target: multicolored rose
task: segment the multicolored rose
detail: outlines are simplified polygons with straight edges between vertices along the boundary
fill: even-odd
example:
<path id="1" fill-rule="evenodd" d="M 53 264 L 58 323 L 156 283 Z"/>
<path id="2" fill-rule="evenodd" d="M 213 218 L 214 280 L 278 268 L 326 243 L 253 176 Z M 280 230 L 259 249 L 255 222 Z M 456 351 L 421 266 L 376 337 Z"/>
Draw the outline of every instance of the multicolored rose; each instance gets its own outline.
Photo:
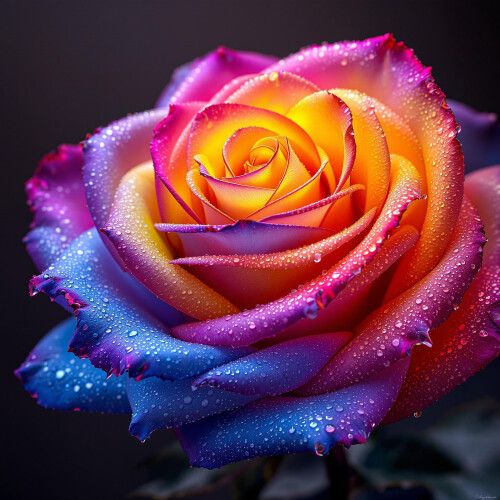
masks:
<path id="1" fill-rule="evenodd" d="M 25 242 L 41 274 L 31 279 L 31 293 L 44 292 L 76 316 L 56 327 L 40 342 L 16 374 L 43 407 L 132 414 L 131 433 L 143 440 L 155 429 L 174 427 L 192 464 L 210 468 L 256 456 L 312 451 L 322 455 L 341 442 L 346 446 L 365 441 L 374 427 L 417 413 L 482 368 L 499 353 L 500 247 L 500 166 L 478 170 L 464 178 L 464 156 L 457 135 L 461 124 L 467 170 L 500 163 L 500 129 L 491 115 L 480 114 L 458 103 L 450 109 L 440 88 L 408 47 L 388 35 L 368 40 L 310 47 L 279 61 L 270 56 L 220 49 L 177 70 L 154 110 L 132 115 L 100 129 L 79 146 L 63 146 L 43 159 L 26 189 L 35 220 Z"/>

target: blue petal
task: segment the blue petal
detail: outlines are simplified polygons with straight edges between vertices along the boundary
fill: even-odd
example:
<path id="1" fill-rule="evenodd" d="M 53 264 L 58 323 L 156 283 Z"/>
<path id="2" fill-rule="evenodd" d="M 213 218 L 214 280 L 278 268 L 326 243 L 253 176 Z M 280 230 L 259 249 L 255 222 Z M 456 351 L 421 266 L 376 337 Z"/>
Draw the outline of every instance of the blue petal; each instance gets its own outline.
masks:
<path id="1" fill-rule="evenodd" d="M 362 443 L 380 422 L 392 405 L 399 391 L 409 364 L 408 357 L 381 371 L 371 378 L 360 383 L 335 392 L 311 397 L 268 397 L 234 410 L 183 426 L 176 431 L 192 465 L 210 468 L 220 467 L 228 463 L 257 456 L 265 456 L 312 451 L 318 454 L 326 454 L 334 446 L 341 443 L 348 447 L 352 444 Z"/>
<path id="2" fill-rule="evenodd" d="M 241 406 L 256 400 L 260 396 L 246 396 L 214 388 L 202 387 L 193 391 L 191 386 L 193 379 L 180 380 L 172 382 L 159 379 L 154 376 L 140 381 L 129 379 L 128 384 L 128 394 L 132 408 L 132 419 L 130 427 L 131 434 L 142 440 L 146 439 L 153 431 L 163 428 L 182 425 Z"/>
<path id="3" fill-rule="evenodd" d="M 104 370 L 109 374 L 121 375 L 126 370 L 133 377 L 145 377 L 154 376 L 169 380 L 191 377 L 254 351 L 254 348 L 239 348 L 208 346 L 185 342 L 171 337 L 167 326 L 158 318 L 160 313 L 168 326 L 181 322 L 180 313 L 150 293 L 143 285 L 122 270 L 108 252 L 96 230 L 92 229 L 79 236 L 61 256 L 42 274 L 32 279 L 32 293 L 43 291 L 53 299 L 63 297 L 74 310 L 78 321 L 76 332 L 70 344 L 70 350 L 80 357 L 89 357 L 93 365 Z"/>
<path id="4" fill-rule="evenodd" d="M 41 406 L 59 410 L 79 410 L 92 412 L 107 413 L 130 414 L 131 411 L 126 392 L 126 376 L 106 378 L 106 373 L 93 367 L 88 359 L 81 359 L 66 350 L 75 330 L 76 324 L 75 318 L 69 318 L 51 330 L 37 345 L 22 365 L 16 370 L 16 374 L 23 383 L 26 390 L 35 398 Z"/>

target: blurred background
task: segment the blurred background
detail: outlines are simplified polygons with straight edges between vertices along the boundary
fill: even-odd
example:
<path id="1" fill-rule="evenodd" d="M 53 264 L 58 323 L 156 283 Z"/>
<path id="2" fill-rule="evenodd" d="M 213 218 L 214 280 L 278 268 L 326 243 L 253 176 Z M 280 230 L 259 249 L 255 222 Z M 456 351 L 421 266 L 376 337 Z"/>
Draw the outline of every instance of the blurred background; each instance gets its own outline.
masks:
<path id="1" fill-rule="evenodd" d="M 284 56 L 308 44 L 364 38 L 390 32 L 413 48 L 423 64 L 432 66 L 434 78 L 448 96 L 484 111 L 500 113 L 500 14 L 492 2 L 351 0 L 347 1 L 285 0 L 76 1 L 0 1 L 1 134 L 2 272 L 2 381 L 0 497 L 16 499 L 122 499 L 148 477 L 148 470 L 137 466 L 140 461 L 159 450 L 173 438 L 163 430 L 143 445 L 128 434 L 128 417 L 56 412 L 39 408 L 12 374 L 42 335 L 66 315 L 45 296 L 28 297 L 28 280 L 35 271 L 20 242 L 28 229 L 31 217 L 25 202 L 23 183 L 30 177 L 40 157 L 61 143 L 77 143 L 94 129 L 128 113 L 151 108 L 174 68 L 220 45 Z M 450 409 L 459 414 L 458 406 L 484 396 L 500 399 L 500 365 L 499 360 L 424 412 L 419 419 L 412 418 L 381 430 L 388 435 L 415 434 L 436 424 Z M 500 449 L 500 433 L 492 434 L 486 445 Z"/>

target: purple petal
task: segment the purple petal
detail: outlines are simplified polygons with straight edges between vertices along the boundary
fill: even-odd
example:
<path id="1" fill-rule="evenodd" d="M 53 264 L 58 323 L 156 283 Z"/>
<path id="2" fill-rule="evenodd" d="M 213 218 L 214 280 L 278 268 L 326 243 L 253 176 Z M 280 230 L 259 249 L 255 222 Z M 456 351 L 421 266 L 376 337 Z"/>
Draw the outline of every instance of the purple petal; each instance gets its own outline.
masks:
<path id="1" fill-rule="evenodd" d="M 178 428 L 178 437 L 192 465 L 211 469 L 232 462 L 253 457 L 314 451 L 318 454 L 327 454 L 333 446 L 343 443 L 347 448 L 352 444 L 363 443 L 389 410 L 400 388 L 407 370 L 409 360 L 402 360 L 385 371 L 352 387 L 327 394 L 307 398 L 285 397 L 267 397 L 243 407 Z"/>
<path id="2" fill-rule="evenodd" d="M 34 215 L 30 233 L 26 237 L 27 250 L 40 271 L 48 266 L 56 257 L 66 249 L 73 239 L 93 225 L 86 203 L 82 174 L 83 161 L 81 147 L 77 145 L 61 145 L 57 150 L 48 154 L 42 158 L 32 178 L 27 181 L 26 188 L 28 203 Z"/>
<path id="3" fill-rule="evenodd" d="M 480 168 L 500 163 L 500 126 L 497 115 L 493 113 L 480 112 L 462 103 L 450 100 L 448 100 L 457 121 L 461 128 L 461 132 L 458 137 L 461 144 L 465 159 L 465 172 L 471 172 Z"/>
<path id="4" fill-rule="evenodd" d="M 182 242 L 185 256 L 189 257 L 210 254 L 218 255 L 245 254 L 249 252 L 259 254 L 284 251 L 288 249 L 313 243 L 331 235 L 331 230 L 313 227 L 276 224 L 251 221 L 239 221 L 229 225 L 198 225 L 156 224 L 155 227 L 160 231 L 177 233 Z"/>
<path id="5" fill-rule="evenodd" d="M 205 100 L 209 101 L 211 97 L 225 85 L 235 78 L 247 74 L 258 73 L 275 62 L 277 58 L 256 53 L 232 50 L 224 47 L 220 47 L 205 56 L 179 68 L 179 72 L 174 73 L 174 81 L 165 89 L 157 102 L 155 107 L 163 107 L 184 102 Z"/>
<path id="6" fill-rule="evenodd" d="M 371 376 L 410 353 L 412 346 L 418 343 L 432 344 L 428 332 L 445 321 L 462 300 L 463 296 L 481 265 L 482 257 L 482 248 L 485 242 L 481 220 L 476 210 L 470 201 L 464 198 L 461 214 L 444 255 L 430 274 L 403 294 L 382 306 L 368 317 L 356 330 L 356 337 L 314 378 L 299 390 L 301 395 L 309 395 L 332 391 L 352 384 Z"/>
<path id="7" fill-rule="evenodd" d="M 209 387 L 201 387 L 193 392 L 192 387 L 193 379 L 179 380 L 171 382 L 162 380 L 154 377 L 138 381 L 129 378 L 128 385 L 128 394 L 132 408 L 132 421 L 129 429 L 131 434 L 142 440 L 146 439 L 153 431 L 169 427 L 182 425 L 247 404 L 259 398 L 258 396 L 247 396 Z"/>
<path id="8" fill-rule="evenodd" d="M 70 345 L 70 350 L 80 357 L 89 357 L 93 365 L 115 375 L 128 371 L 131 377 L 141 377 L 156 376 L 168 380 L 191 377 L 248 353 L 253 349 L 218 348 L 183 342 L 171 337 L 167 326 L 156 318 L 160 317 L 168 325 L 177 324 L 182 321 L 180 313 L 157 298 L 132 277 L 122 271 L 107 251 L 95 229 L 83 234 L 73 242 L 57 261 L 42 274 L 32 279 L 32 293 L 43 291 L 52 298 L 63 297 L 74 310 L 78 321 L 77 329 Z"/>
<path id="9" fill-rule="evenodd" d="M 41 406 L 59 410 L 87 411 L 92 412 L 130 414 L 131 411 L 126 392 L 126 376 L 107 378 L 106 373 L 93 367 L 89 360 L 79 358 L 68 351 L 68 345 L 75 330 L 76 322 L 73 318 L 69 318 L 51 330 L 36 346 L 23 364 L 16 370 L 16 374 L 24 385 L 26 390 L 34 397 Z"/>
<path id="10" fill-rule="evenodd" d="M 352 337 L 351 332 L 337 332 L 324 334 L 309 336 L 280 343 L 213 369 L 195 379 L 193 385 L 197 387 L 207 385 L 242 394 L 271 395 L 279 395 L 290 391 L 302 385 L 317 373 Z"/>

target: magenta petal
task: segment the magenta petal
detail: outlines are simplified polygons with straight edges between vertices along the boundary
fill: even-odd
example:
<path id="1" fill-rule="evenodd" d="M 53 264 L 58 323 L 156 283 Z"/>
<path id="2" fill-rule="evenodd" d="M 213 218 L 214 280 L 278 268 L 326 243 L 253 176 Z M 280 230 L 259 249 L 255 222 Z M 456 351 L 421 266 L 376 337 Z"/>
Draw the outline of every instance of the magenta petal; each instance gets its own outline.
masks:
<path id="1" fill-rule="evenodd" d="M 223 47 L 219 47 L 205 56 L 194 61 L 188 66 L 182 66 L 177 74 L 174 74 L 174 82 L 165 89 L 157 102 L 155 107 L 164 107 L 169 105 L 192 101 L 208 100 L 226 84 L 235 78 L 247 74 L 258 73 L 277 61 L 276 57 L 251 52 L 237 51 Z"/>
<path id="2" fill-rule="evenodd" d="M 401 162 L 401 169 L 395 171 L 389 195 L 378 219 L 362 243 L 325 274 L 305 284 L 298 290 L 265 305 L 239 314 L 202 322 L 184 324 L 172 329 L 173 334 L 178 338 L 188 341 L 212 345 L 223 345 L 240 346 L 249 345 L 263 339 L 273 337 L 287 327 L 306 317 L 311 317 L 321 308 L 326 307 L 341 290 L 367 265 L 372 261 L 393 228 L 398 225 L 402 214 L 413 200 L 420 197 L 420 181 L 414 168 L 407 162 Z"/>
<path id="3" fill-rule="evenodd" d="M 409 372 L 394 406 L 386 418 L 387 423 L 395 421 L 420 411 L 466 380 L 493 360 L 500 352 L 500 213 L 498 209 L 500 201 L 500 166 L 479 170 L 467 176 L 465 186 L 466 195 L 474 202 L 484 220 L 487 240 L 484 250 L 483 265 L 469 287 L 459 308 L 438 328 L 430 332 L 434 343 L 432 349 L 418 347 L 413 350 Z"/>
<path id="4" fill-rule="evenodd" d="M 302 385 L 318 372 L 352 337 L 351 332 L 337 332 L 310 336 L 291 340 L 266 348 L 213 369 L 195 379 L 193 385 L 197 387 L 207 385 L 242 394 L 271 395 L 279 395 L 290 391 Z"/>
<path id="5" fill-rule="evenodd" d="M 245 254 L 249 251 L 256 254 L 282 251 L 318 241 L 333 234 L 330 230 L 322 228 L 266 223 L 251 221 L 238 221 L 229 225 L 206 225 L 156 224 L 155 227 L 160 231 L 177 233 L 183 244 L 183 253 L 188 257 L 210 254 L 220 255 Z"/>
<path id="6" fill-rule="evenodd" d="M 412 346 L 419 343 L 432 344 L 428 333 L 445 321 L 462 300 L 463 296 L 481 265 L 482 257 L 482 248 L 485 242 L 481 220 L 470 200 L 464 199 L 460 216 L 445 253 L 437 265 L 429 275 L 404 293 L 382 306 L 368 317 L 357 329 L 355 339 L 345 348 L 314 378 L 301 389 L 302 396 L 332 391 L 352 384 L 371 376 L 411 352 Z"/>
<path id="7" fill-rule="evenodd" d="M 451 107 L 457 122 L 461 126 L 461 131 L 458 137 L 462 147 L 465 159 L 465 171 L 469 172 L 492 165 L 500 164 L 500 126 L 497 115 L 493 113 L 480 112 L 464 104 L 450 100 L 448 102 Z"/>
<path id="8" fill-rule="evenodd" d="M 34 215 L 30 233 L 26 237 L 27 250 L 37 267 L 41 270 L 47 267 L 58 255 L 62 253 L 77 236 L 88 229 L 93 225 L 86 203 L 82 174 L 82 167 L 83 163 L 81 146 L 75 145 L 61 145 L 57 150 L 48 154 L 42 158 L 32 178 L 27 181 L 26 188 L 28 203 Z"/>
<path id="9" fill-rule="evenodd" d="M 397 395 L 407 370 L 409 360 L 402 360 L 385 371 L 352 387 L 327 394 L 305 398 L 277 396 L 265 398 L 237 409 L 180 427 L 177 432 L 180 441 L 192 465 L 211 469 L 232 462 L 262 456 L 306 452 L 314 452 L 320 455 L 327 454 L 336 444 L 350 445 L 364 442 L 388 411 Z"/>

